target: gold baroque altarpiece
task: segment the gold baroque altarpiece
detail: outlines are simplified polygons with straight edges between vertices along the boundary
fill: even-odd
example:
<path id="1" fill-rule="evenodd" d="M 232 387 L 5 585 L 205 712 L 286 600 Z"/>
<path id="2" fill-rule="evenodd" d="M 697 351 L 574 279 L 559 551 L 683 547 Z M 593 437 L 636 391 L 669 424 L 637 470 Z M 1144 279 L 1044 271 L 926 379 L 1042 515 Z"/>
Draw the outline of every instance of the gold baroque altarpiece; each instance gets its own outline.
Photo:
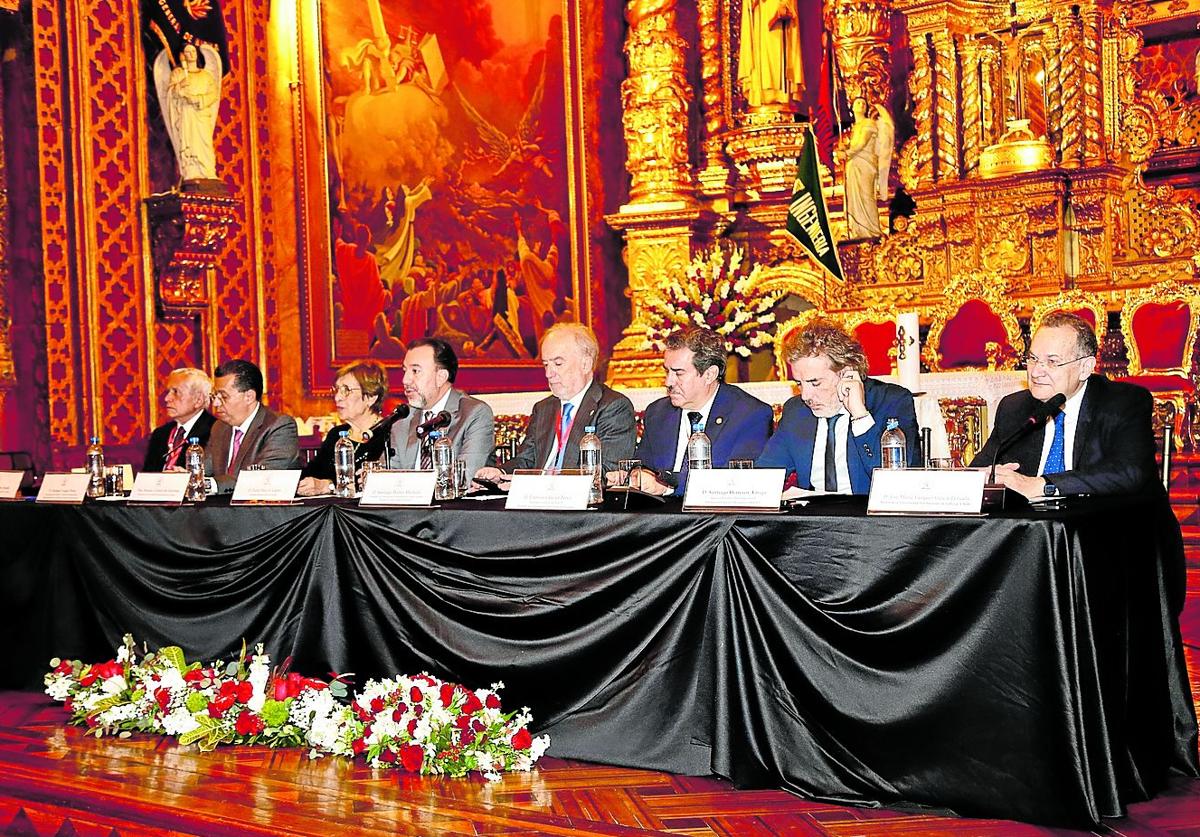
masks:
<path id="1" fill-rule="evenodd" d="M 1158 160 L 1192 172 L 1200 158 L 1200 57 L 1194 78 L 1159 91 L 1145 63 L 1145 30 L 1186 32 L 1200 22 L 1200 1 L 1122 2 L 1118 0 L 827 0 L 816 4 L 835 56 L 842 115 L 855 97 L 886 107 L 908 128 L 898 133 L 890 195 L 902 184 L 917 208 L 880 239 L 839 244 L 845 282 L 828 277 L 782 231 L 802 138 L 797 107 L 748 107 L 737 85 L 742 1 L 698 3 L 700 44 L 691 52 L 684 47 L 674 0 L 632 0 L 626 3 L 628 72 L 622 95 L 631 190 L 629 202 L 608 220 L 625 234 L 633 321 L 615 350 L 609 379 L 627 385 L 658 385 L 660 376 L 645 338 L 643 293 L 666 273 L 683 269 L 693 248 L 719 234 L 748 242 L 753 258 L 768 265 L 762 281 L 790 291 L 816 309 L 842 313 L 882 308 L 917 310 L 928 324 L 934 312 L 963 301 L 949 298 L 966 276 L 994 283 L 1015 314 L 1028 315 L 1039 303 L 1075 289 L 1108 310 L 1119 309 L 1127 291 L 1191 280 L 1197 271 L 1197 179 L 1148 186 Z M 693 129 L 681 124 L 691 60 L 698 63 L 699 100 Z M 835 237 L 845 240 L 840 171 L 826 190 Z M 690 150 L 688 136 L 701 138 Z"/>

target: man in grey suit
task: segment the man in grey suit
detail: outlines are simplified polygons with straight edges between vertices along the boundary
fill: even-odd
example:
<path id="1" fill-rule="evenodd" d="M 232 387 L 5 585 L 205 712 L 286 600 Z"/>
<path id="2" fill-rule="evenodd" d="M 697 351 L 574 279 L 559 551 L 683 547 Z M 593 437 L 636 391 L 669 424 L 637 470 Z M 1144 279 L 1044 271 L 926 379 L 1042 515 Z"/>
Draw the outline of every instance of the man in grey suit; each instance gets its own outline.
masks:
<path id="1" fill-rule="evenodd" d="M 452 386 L 458 372 L 458 360 L 453 349 L 446 341 L 436 338 L 422 338 L 410 342 L 404 360 L 403 390 L 411 409 L 409 417 L 394 424 L 391 433 L 391 444 L 395 454 L 392 460 L 393 466 L 405 469 L 426 469 L 431 467 L 426 443 L 429 435 L 417 431 L 438 423 L 437 418 L 443 411 L 449 415 L 448 424 L 436 428 L 450 437 L 455 458 L 465 460 L 468 474 L 473 474 L 491 461 L 494 448 L 494 416 L 490 406 Z"/>
<path id="2" fill-rule="evenodd" d="M 559 323 L 547 330 L 542 339 L 540 355 L 552 395 L 534 404 L 524 440 L 514 456 L 496 468 L 485 468 L 476 473 L 476 478 L 502 484 L 515 469 L 579 468 L 579 443 L 587 426 L 594 426 L 602 442 L 603 472 L 614 470 L 619 460 L 628 458 L 633 454 L 636 434 L 633 405 L 628 398 L 593 379 L 599 352 L 598 341 L 590 328 L 579 323 Z"/>
<path id="3" fill-rule="evenodd" d="M 232 493 L 239 471 L 252 465 L 272 470 L 300 469 L 296 420 L 289 416 L 278 414 L 261 404 L 264 377 L 256 365 L 244 360 L 230 360 L 218 366 L 214 372 L 213 410 L 219 420 L 213 426 L 206 455 L 206 472 L 214 481 L 219 493 Z"/>

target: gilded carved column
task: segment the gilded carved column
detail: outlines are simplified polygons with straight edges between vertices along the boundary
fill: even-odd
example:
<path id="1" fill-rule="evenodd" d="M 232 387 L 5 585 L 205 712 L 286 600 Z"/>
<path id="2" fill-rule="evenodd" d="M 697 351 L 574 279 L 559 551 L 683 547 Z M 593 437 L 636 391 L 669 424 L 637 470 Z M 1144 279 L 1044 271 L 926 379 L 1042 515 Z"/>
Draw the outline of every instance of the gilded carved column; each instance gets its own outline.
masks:
<path id="1" fill-rule="evenodd" d="M 962 52 L 963 69 L 962 84 L 963 168 L 964 174 L 969 174 L 977 169 L 981 152 L 987 141 L 983 123 L 983 86 L 980 73 L 980 65 L 988 51 L 986 46 L 976 41 L 969 41 L 964 44 Z"/>
<path id="2" fill-rule="evenodd" d="M 1058 146 L 1059 158 L 1063 167 L 1078 167 L 1083 164 L 1085 153 L 1084 129 L 1085 115 L 1085 94 L 1082 82 L 1085 64 L 1083 26 L 1077 5 L 1057 10 L 1053 18 L 1059 43 L 1059 70 L 1061 81 L 1061 108 L 1058 125 L 1059 131 Z"/>
<path id="3" fill-rule="evenodd" d="M 943 29 L 932 34 L 935 109 L 934 118 L 936 134 L 936 149 L 934 175 L 935 181 L 956 180 L 961 174 L 959 158 L 959 104 L 957 48 L 954 36 L 947 30 Z"/>
<path id="4" fill-rule="evenodd" d="M 1103 86 L 1101 80 L 1101 66 L 1103 19 L 1104 13 L 1094 2 L 1080 7 L 1082 39 L 1081 62 L 1083 95 L 1083 157 L 1086 165 L 1099 165 L 1105 162 Z"/>
<path id="5" fill-rule="evenodd" d="M 915 135 L 909 142 L 911 149 L 911 165 L 906 184 L 911 190 L 930 185 L 933 179 L 933 102 L 932 87 L 933 69 L 929 46 L 923 36 L 913 41 L 913 67 L 908 80 L 910 94 L 912 102 L 912 116 L 915 128 Z"/>
<path id="6" fill-rule="evenodd" d="M 627 150 L 626 168 L 631 178 L 630 201 L 605 219 L 626 234 L 626 258 L 632 319 L 615 348 L 609 368 L 609 382 L 625 386 L 661 385 L 661 358 L 649 346 L 646 302 L 647 290 L 682 272 L 691 258 L 691 239 L 701 213 L 695 201 L 688 144 L 688 118 L 691 95 L 685 64 L 686 43 L 676 29 L 676 0 L 627 0 L 625 14 L 628 26 L 625 45 L 629 73 L 621 85 L 624 133 Z"/>
<path id="7" fill-rule="evenodd" d="M 721 35 L 727 7 L 716 0 L 698 0 L 700 36 L 700 57 L 702 88 L 703 143 L 704 163 L 697 177 L 701 193 L 710 198 L 724 198 L 729 186 L 729 168 L 724 154 L 722 133 L 727 126 L 727 105 L 722 77 L 728 65 L 727 57 L 728 43 Z"/>
<path id="8" fill-rule="evenodd" d="M 890 97 L 890 53 L 892 0 L 830 0 L 827 17 L 833 30 L 836 55 L 848 103 L 859 97 L 865 98 L 869 105 L 882 104 L 886 106 Z"/>
<path id="9" fill-rule="evenodd" d="M 625 47 L 628 63 L 628 75 L 621 85 L 624 133 L 627 149 L 626 168 L 631 177 L 630 204 L 642 206 L 674 202 L 691 202 L 693 195 L 688 147 L 688 115 L 691 99 L 691 89 L 686 75 L 685 54 L 686 44 L 676 30 L 676 0 L 627 0 L 625 15 L 628 26 Z"/>

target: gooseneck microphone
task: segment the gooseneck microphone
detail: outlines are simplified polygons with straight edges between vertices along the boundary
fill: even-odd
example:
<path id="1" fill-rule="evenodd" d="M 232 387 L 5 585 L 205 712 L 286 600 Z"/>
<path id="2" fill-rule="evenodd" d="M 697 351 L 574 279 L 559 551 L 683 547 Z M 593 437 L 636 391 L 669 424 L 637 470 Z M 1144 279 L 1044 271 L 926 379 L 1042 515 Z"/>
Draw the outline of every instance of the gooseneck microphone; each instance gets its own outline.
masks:
<path id="1" fill-rule="evenodd" d="M 995 473 L 998 460 L 1001 454 L 1008 449 L 1019 439 L 1043 423 L 1060 410 L 1067 400 L 1065 394 L 1057 393 L 1046 401 L 1035 404 L 1026 420 L 1013 432 L 998 445 L 991 461 L 988 480 L 989 484 L 995 484 Z"/>
<path id="2" fill-rule="evenodd" d="M 395 407 L 391 414 L 379 420 L 368 430 L 363 433 L 364 441 L 357 447 L 355 461 L 357 469 L 365 462 L 377 459 L 386 452 L 392 426 L 398 421 L 408 417 L 411 411 L 409 405 L 404 402 Z"/>
<path id="3" fill-rule="evenodd" d="M 416 429 L 417 436 L 422 439 L 431 432 L 448 426 L 453 418 L 448 411 L 443 410 L 433 416 L 419 425 Z"/>

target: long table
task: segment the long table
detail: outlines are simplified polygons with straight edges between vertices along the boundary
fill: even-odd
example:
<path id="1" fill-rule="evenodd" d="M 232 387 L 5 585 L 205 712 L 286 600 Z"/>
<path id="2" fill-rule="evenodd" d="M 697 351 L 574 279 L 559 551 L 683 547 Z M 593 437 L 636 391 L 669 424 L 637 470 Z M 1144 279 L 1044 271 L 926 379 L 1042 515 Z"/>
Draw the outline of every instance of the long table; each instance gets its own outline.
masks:
<path id="1" fill-rule="evenodd" d="M 553 755 L 691 774 L 721 774 L 744 786 L 780 786 L 811 797 L 861 804 L 919 803 L 977 816 L 997 816 L 1058 825 L 1091 825 L 1158 791 L 1170 771 L 1198 775 L 1196 725 L 1177 626 L 1184 590 L 1180 531 L 1162 495 L 1132 500 L 1085 500 L 1065 511 L 1012 513 L 988 518 L 870 518 L 857 501 L 826 503 L 789 515 L 692 515 L 669 507 L 657 513 L 507 512 L 492 503 L 458 503 L 431 510 L 366 510 L 332 500 L 292 507 L 231 508 L 218 502 L 174 509 L 98 504 L 76 507 L 0 504 L 0 635 L 6 638 L 0 685 L 6 688 L 37 688 L 51 656 L 107 660 L 126 631 L 151 645 L 180 644 L 192 659 L 234 655 L 245 638 L 303 673 L 354 672 L 357 679 L 423 670 L 477 687 L 503 680 L 507 707 L 531 706 L 537 731 L 551 734 Z"/>

